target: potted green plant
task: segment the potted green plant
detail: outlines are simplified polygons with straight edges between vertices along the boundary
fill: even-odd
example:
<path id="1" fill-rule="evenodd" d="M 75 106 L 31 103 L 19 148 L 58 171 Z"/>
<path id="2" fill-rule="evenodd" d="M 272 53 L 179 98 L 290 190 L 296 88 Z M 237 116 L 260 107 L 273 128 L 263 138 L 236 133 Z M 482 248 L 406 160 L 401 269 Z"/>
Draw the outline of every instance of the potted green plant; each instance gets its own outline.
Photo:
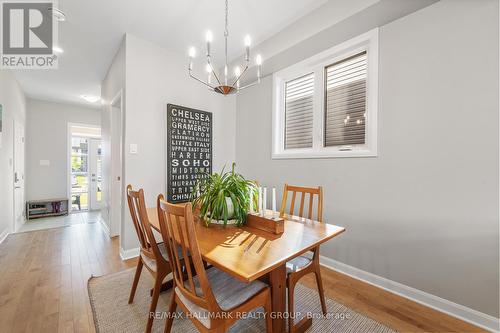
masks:
<path id="1" fill-rule="evenodd" d="M 193 204 L 193 209 L 199 212 L 199 216 L 208 227 L 211 223 L 215 224 L 232 225 L 241 226 L 245 221 L 250 208 L 251 198 L 255 198 L 256 186 L 254 182 L 247 180 L 240 174 L 235 171 L 235 163 L 233 163 L 231 171 L 224 172 L 224 167 L 220 173 L 208 174 L 198 180 L 191 194 L 191 200 Z"/>

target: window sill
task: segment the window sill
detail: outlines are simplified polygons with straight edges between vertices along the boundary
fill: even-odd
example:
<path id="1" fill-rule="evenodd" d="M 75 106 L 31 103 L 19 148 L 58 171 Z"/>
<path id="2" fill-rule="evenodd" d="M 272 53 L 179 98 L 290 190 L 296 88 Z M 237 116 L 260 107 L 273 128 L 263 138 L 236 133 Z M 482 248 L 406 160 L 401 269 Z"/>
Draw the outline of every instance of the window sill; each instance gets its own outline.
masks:
<path id="1" fill-rule="evenodd" d="M 312 159 L 335 158 L 345 158 L 368 157 L 378 157 L 377 151 L 371 150 L 358 150 L 342 151 L 334 150 L 336 151 L 322 150 L 312 150 L 306 149 L 308 150 L 283 151 L 277 152 L 272 152 L 272 159 Z"/>

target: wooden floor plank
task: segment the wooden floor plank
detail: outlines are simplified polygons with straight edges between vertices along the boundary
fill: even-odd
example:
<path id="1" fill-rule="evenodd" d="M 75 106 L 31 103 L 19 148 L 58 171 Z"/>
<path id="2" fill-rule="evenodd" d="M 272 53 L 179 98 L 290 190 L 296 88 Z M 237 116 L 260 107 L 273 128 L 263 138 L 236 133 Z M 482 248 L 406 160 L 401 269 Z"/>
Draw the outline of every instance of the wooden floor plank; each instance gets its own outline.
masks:
<path id="1" fill-rule="evenodd" d="M 136 266 L 136 259 L 122 261 L 119 257 L 119 238 L 109 239 L 98 223 L 94 223 L 11 235 L 0 245 L 0 327 L 2 332 L 95 332 L 90 304 L 88 299 L 87 282 L 89 277 L 116 272 Z M 323 268 L 322 275 L 326 296 L 384 324 L 401 332 L 485 332 L 480 329 L 462 321 L 334 271 Z M 316 288 L 313 276 L 307 276 L 300 282 L 312 288 Z"/>
<path id="2" fill-rule="evenodd" d="M 424 306 L 420 304 L 399 296 L 335 271 L 322 267 L 322 278 L 326 296 L 369 317 L 401 332 L 487 332 L 477 327 L 440 312 Z M 316 283 L 313 274 L 305 277 L 300 281 L 307 286 L 312 288 L 316 288 Z"/>

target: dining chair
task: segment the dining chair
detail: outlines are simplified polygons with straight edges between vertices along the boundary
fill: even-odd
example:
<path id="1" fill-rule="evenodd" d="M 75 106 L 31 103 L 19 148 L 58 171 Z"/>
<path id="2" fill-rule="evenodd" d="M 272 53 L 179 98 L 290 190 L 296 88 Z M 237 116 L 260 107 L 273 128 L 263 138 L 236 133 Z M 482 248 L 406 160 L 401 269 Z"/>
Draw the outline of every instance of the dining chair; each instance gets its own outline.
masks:
<path id="1" fill-rule="evenodd" d="M 325 316 L 327 312 L 321 275 L 319 257 L 320 256 L 319 245 L 307 253 L 297 257 L 286 263 L 287 273 L 288 303 L 288 310 L 290 314 L 294 312 L 294 290 L 297 282 L 304 276 L 311 273 L 315 274 L 322 311 Z M 293 186 L 285 183 L 280 212 L 280 216 L 283 217 L 286 210 L 288 195 L 290 191 L 292 194 L 288 214 L 298 216 L 304 219 L 304 208 L 306 200 L 306 196 L 308 195 L 307 219 L 313 220 L 314 197 L 317 197 L 317 206 L 316 221 L 322 222 L 323 194 L 322 186 L 316 187 L 311 187 Z M 297 194 L 300 194 L 300 205 L 298 211 L 298 215 L 295 214 L 295 202 L 297 198 Z M 294 316 L 289 316 L 289 331 L 293 333 L 294 321 Z"/>
<path id="2" fill-rule="evenodd" d="M 133 301 L 142 269 L 144 265 L 154 278 L 154 285 L 145 333 L 151 332 L 154 317 L 152 314 L 155 312 L 163 281 L 172 270 L 169 262 L 166 248 L 164 243 L 157 243 L 152 230 L 147 214 L 144 197 L 144 192 L 141 188 L 139 191 L 134 191 L 131 185 L 127 185 L 127 196 L 128 204 L 133 223 L 140 243 L 140 254 L 128 302 L 130 305 Z"/>
<path id="3" fill-rule="evenodd" d="M 225 332 L 245 313 L 260 307 L 264 308 L 266 321 L 266 332 L 272 333 L 271 302 L 271 295 L 269 286 L 265 283 L 258 280 L 250 283 L 245 283 L 214 267 L 206 269 L 204 265 L 196 236 L 195 227 L 191 203 L 180 205 L 171 204 L 165 201 L 163 195 L 159 194 L 157 202 L 157 206 L 159 221 L 162 237 L 167 246 L 168 254 L 172 265 L 174 281 L 174 291 L 171 300 L 164 332 L 170 332 L 171 330 L 177 305 L 186 313 L 200 332 Z M 179 258 L 181 253 L 185 259 L 185 266 L 188 277 L 183 276 Z M 180 246 L 181 251 L 172 251 Z"/>

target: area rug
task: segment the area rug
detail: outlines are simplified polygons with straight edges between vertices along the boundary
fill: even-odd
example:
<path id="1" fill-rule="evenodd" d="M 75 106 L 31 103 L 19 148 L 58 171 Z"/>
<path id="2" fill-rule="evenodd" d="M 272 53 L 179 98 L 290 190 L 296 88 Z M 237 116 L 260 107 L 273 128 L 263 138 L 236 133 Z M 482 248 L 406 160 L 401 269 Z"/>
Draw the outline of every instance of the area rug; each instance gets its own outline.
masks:
<path id="1" fill-rule="evenodd" d="M 135 270 L 135 268 L 99 277 L 92 277 L 88 282 L 88 291 L 93 314 L 96 331 L 100 333 L 114 332 L 143 333 L 145 328 L 150 301 L 150 289 L 154 283 L 149 273 L 144 270 L 138 286 L 133 304 L 127 304 Z M 307 331 L 313 333 L 338 332 L 361 333 L 391 333 L 395 331 L 332 300 L 327 298 L 328 318 L 322 318 L 319 298 L 317 291 L 298 284 L 295 293 L 297 311 L 301 313 L 311 313 L 313 317 L 313 326 Z M 235 323 L 228 332 L 265 332 L 265 320 L 256 313 Z M 171 292 L 163 292 L 160 297 L 157 309 L 158 319 L 154 319 L 153 332 L 163 332 L 165 323 L 164 316 L 168 308 Z M 172 332 L 198 332 L 189 319 L 185 318 L 180 311 L 174 320 Z"/>

